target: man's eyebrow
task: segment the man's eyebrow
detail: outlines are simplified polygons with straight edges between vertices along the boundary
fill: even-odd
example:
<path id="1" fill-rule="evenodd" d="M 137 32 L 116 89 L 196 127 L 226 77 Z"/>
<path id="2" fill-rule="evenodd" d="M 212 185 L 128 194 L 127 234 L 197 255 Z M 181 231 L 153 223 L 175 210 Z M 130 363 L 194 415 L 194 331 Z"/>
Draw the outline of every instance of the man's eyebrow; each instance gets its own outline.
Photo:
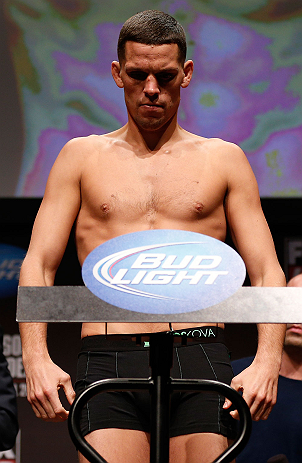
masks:
<path id="1" fill-rule="evenodd" d="M 163 68 L 159 70 L 159 71 L 155 73 L 157 74 L 162 73 L 175 73 L 173 72 L 177 73 L 179 69 L 175 67 L 166 67 L 168 68 Z"/>
<path id="2" fill-rule="evenodd" d="M 135 65 L 128 64 L 125 64 L 125 69 L 127 72 L 138 71 L 146 73 L 149 73 L 149 69 L 147 69 L 143 67 Z M 173 72 L 171 73 L 178 72 L 179 68 L 177 67 L 169 67 L 171 66 L 165 68 L 161 68 L 157 70 L 155 70 L 154 74 L 164 73 L 168 72 L 166 73 Z"/>
<path id="3" fill-rule="evenodd" d="M 145 72 L 145 71 L 141 66 L 129 65 L 125 65 L 125 70 L 128 71 L 140 71 Z"/>

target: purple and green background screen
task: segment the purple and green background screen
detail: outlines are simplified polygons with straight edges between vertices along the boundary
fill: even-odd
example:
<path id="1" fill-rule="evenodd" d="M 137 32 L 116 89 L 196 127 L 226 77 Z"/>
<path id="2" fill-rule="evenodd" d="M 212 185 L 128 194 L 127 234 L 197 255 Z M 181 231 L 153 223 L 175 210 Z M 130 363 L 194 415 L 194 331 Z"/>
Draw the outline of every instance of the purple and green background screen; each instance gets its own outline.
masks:
<path id="1" fill-rule="evenodd" d="M 102 134 L 117 129 L 126 123 L 127 117 L 122 90 L 116 86 L 111 76 L 111 62 L 116 59 L 116 44 L 120 28 L 128 17 L 143 9 L 158 9 L 174 15 L 186 29 L 188 44 L 188 57 L 195 62 L 194 77 L 189 87 L 182 90 L 179 123 L 187 130 L 204 137 L 218 137 L 237 144 L 244 150 L 256 176 L 262 197 L 302 197 L 302 9 L 300 0 L 179 0 L 175 1 L 111 0 L 4 0 L 4 13 L 9 32 L 9 50 L 13 63 L 22 115 L 23 145 L 15 196 L 38 197 L 43 195 L 47 178 L 52 165 L 61 148 L 70 138 L 92 134 Z"/>

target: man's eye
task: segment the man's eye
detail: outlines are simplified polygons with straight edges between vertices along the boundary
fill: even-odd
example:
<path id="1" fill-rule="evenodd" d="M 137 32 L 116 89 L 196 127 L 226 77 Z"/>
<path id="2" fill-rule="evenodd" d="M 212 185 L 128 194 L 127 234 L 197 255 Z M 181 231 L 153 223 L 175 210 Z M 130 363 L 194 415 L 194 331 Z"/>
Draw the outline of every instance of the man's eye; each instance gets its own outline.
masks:
<path id="1" fill-rule="evenodd" d="M 147 78 L 147 74 L 143 72 L 139 71 L 133 71 L 129 73 L 129 76 L 134 79 L 137 80 L 143 81 Z"/>
<path id="2" fill-rule="evenodd" d="M 163 82 L 169 82 L 174 79 L 175 75 L 174 74 L 166 73 L 165 74 L 161 74 L 157 76 L 158 81 Z"/>

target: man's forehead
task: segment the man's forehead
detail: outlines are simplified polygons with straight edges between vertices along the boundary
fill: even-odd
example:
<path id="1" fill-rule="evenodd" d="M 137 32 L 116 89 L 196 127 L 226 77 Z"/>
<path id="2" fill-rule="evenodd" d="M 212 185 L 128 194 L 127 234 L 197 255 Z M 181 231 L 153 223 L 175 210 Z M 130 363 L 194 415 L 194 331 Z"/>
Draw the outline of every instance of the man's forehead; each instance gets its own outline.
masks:
<path id="1" fill-rule="evenodd" d="M 146 64 L 149 62 L 157 62 L 162 64 L 160 65 L 166 64 L 167 66 L 172 65 L 179 64 L 179 52 L 178 45 L 173 43 L 172 44 L 154 45 L 150 45 L 129 41 L 125 44 L 125 60 L 124 65 L 135 65 Z"/>

